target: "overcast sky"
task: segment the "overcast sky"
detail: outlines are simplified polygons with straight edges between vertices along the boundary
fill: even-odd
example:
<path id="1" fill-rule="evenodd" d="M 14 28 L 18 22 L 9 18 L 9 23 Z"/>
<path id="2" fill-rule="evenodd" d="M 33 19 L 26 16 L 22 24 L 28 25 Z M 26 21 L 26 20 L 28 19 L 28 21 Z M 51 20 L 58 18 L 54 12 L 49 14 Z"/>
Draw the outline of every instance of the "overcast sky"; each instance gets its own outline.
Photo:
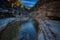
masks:
<path id="1" fill-rule="evenodd" d="M 25 6 L 29 6 L 33 7 L 38 0 L 22 0 L 22 2 Z"/>

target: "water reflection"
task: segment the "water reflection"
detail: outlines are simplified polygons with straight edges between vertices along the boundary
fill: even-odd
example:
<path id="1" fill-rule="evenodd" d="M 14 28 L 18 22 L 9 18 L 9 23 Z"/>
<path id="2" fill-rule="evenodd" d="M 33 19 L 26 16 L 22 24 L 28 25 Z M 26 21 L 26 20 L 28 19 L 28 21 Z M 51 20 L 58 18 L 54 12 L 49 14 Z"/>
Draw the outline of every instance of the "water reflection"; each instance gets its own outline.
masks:
<path id="1" fill-rule="evenodd" d="M 17 38 L 13 40 L 36 40 L 36 31 L 34 27 L 34 23 L 31 19 L 31 21 L 29 21 L 26 23 L 22 25 L 21 31 L 19 31 Z"/>

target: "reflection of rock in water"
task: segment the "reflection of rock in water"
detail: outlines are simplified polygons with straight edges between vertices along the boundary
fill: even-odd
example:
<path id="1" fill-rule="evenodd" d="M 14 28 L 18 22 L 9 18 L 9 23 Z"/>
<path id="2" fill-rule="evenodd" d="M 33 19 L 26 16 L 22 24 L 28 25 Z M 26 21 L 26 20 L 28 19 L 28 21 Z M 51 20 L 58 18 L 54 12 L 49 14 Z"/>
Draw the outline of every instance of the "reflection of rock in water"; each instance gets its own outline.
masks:
<path id="1" fill-rule="evenodd" d="M 34 19 L 35 23 L 34 24 L 37 34 L 40 30 L 39 23 L 38 21 Z"/>
<path id="2" fill-rule="evenodd" d="M 36 40 L 36 31 L 34 27 L 34 23 L 35 22 L 32 21 L 28 22 L 22 25 L 22 27 L 21 32 L 20 30 L 17 36 L 14 40 Z"/>
<path id="3" fill-rule="evenodd" d="M 1 33 L 1 37 L 0 35 L 1 39 L 0 40 L 13 40 L 11 39 L 16 40 L 36 40 L 36 32 L 34 26 L 34 22 L 33 21 L 25 22 L 25 23 L 21 25 L 20 22 L 21 21 L 16 21 L 18 22 L 13 22 L 8 25 L 6 29 L 2 32 Z M 21 29 L 20 30 L 20 28 L 21 28 Z"/>

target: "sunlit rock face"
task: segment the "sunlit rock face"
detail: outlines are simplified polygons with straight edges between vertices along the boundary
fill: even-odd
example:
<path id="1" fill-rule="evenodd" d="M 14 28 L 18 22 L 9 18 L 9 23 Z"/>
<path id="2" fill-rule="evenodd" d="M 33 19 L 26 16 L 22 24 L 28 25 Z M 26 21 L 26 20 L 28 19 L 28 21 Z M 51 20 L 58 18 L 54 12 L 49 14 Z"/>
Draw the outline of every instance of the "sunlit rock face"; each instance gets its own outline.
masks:
<path id="1" fill-rule="evenodd" d="M 17 0 L 6 0 L 9 2 L 15 3 Z"/>
<path id="2" fill-rule="evenodd" d="M 5 7 L 9 8 L 10 7 L 14 7 L 18 6 L 23 8 L 23 3 L 22 5 L 21 1 L 17 0 L 0 0 L 0 7 Z"/>
<path id="3" fill-rule="evenodd" d="M 12 7 L 17 7 L 15 6 L 23 7 L 23 3 L 22 5 L 21 1 L 17 0 L 8 0 L 6 1 L 10 2 Z"/>

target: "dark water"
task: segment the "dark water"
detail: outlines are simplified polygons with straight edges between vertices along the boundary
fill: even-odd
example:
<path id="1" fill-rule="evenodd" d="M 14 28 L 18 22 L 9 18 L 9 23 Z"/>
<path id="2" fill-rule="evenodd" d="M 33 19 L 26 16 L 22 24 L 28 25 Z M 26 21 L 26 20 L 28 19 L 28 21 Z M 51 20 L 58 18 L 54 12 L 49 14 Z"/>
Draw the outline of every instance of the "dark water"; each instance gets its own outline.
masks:
<path id="1" fill-rule="evenodd" d="M 31 20 L 22 25 L 21 31 L 19 31 L 17 38 L 14 40 L 36 40 L 36 31 L 34 27 L 34 21 Z"/>

